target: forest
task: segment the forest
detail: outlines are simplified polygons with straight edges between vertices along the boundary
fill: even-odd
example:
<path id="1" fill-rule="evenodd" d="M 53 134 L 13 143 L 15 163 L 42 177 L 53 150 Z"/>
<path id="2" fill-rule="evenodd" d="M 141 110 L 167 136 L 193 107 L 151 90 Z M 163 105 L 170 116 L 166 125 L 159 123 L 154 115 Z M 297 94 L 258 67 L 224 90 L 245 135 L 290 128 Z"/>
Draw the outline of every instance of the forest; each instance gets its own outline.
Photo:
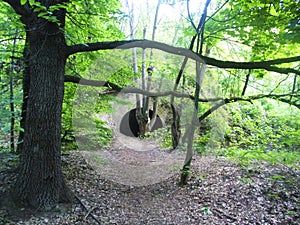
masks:
<path id="1" fill-rule="evenodd" d="M 300 224 L 300 0 L 204 0 L 109 0 L 80 1 L 76 0 L 2 0 L 0 6 L 0 224 L 245 224 Z"/>

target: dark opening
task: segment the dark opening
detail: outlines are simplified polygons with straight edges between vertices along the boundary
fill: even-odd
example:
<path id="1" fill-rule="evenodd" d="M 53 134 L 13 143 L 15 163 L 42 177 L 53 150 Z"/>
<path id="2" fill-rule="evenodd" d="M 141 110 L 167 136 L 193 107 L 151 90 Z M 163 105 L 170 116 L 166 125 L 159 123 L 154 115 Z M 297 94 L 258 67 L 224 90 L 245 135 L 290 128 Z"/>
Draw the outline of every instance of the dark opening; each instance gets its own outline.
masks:
<path id="1" fill-rule="evenodd" d="M 120 124 L 120 132 L 125 135 L 132 137 L 138 137 L 140 132 L 139 133 L 139 128 L 138 123 L 136 117 L 136 108 L 127 112 L 123 117 Z M 158 114 L 155 122 L 151 130 L 151 132 L 158 129 L 163 127 L 163 123 Z M 151 120 L 153 115 L 153 110 L 149 110 L 149 116 Z"/>

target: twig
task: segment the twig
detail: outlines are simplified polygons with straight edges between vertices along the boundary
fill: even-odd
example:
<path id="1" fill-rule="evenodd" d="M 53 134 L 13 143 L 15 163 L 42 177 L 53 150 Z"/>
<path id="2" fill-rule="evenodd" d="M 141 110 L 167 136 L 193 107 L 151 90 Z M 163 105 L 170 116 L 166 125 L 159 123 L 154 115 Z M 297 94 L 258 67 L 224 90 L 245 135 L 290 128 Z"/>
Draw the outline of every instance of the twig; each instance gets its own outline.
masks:
<path id="1" fill-rule="evenodd" d="M 217 208 L 213 209 L 218 213 L 223 215 L 228 218 L 235 221 L 237 220 L 237 218 L 226 213 L 222 210 Z"/>
<path id="2" fill-rule="evenodd" d="M 75 198 L 79 201 L 80 205 L 87 211 L 88 211 L 84 218 L 84 220 L 90 215 L 98 224 L 102 224 L 101 223 L 93 214 L 91 214 L 93 210 L 94 210 L 98 207 L 93 207 L 92 209 L 88 210 L 87 206 L 85 206 L 85 205 L 75 193 Z"/>
<path id="3" fill-rule="evenodd" d="M 243 90 L 241 96 L 244 96 L 247 88 L 250 76 L 251 72 L 250 68 L 249 71 L 249 72 L 246 76 L 246 80 L 244 84 Z"/>
<path id="4" fill-rule="evenodd" d="M 92 212 L 93 211 L 97 208 L 99 207 L 94 206 L 94 207 L 90 209 L 87 213 L 84 218 L 85 221 L 90 214 L 92 217 L 94 216 L 91 214 Z"/>

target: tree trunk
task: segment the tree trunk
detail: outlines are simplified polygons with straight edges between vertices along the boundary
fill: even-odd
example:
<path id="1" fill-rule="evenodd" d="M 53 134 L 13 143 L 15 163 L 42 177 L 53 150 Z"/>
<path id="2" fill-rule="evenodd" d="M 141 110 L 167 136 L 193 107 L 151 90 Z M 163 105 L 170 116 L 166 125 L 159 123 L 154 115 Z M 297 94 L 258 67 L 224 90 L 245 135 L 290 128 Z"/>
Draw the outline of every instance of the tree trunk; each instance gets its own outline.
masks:
<path id="1" fill-rule="evenodd" d="M 25 56 L 30 58 L 25 59 L 30 77 L 29 89 L 27 101 L 24 138 L 21 151 L 19 169 L 17 179 L 13 191 L 13 195 L 16 201 L 33 207 L 42 210 L 49 210 L 61 201 L 66 201 L 70 200 L 70 195 L 64 182 L 61 166 L 61 136 L 61 117 L 64 87 L 64 74 L 66 57 L 64 55 L 66 44 L 63 34 L 59 30 L 56 24 L 49 23 L 41 30 L 36 30 L 31 27 L 27 27 L 27 39 L 28 52 Z"/>
<path id="2" fill-rule="evenodd" d="M 180 115 L 178 111 L 176 110 L 174 105 L 172 104 L 171 103 L 172 115 L 172 122 L 171 126 L 172 140 L 172 145 L 173 149 L 176 149 L 179 144 L 181 136 L 180 121 Z"/>
<path id="3" fill-rule="evenodd" d="M 22 81 L 22 88 L 23 92 L 22 107 L 21 112 L 20 127 L 24 129 L 25 127 L 26 117 L 27 103 L 29 90 L 30 80 L 30 75 L 29 62 L 28 60 L 30 59 L 28 45 L 28 37 L 26 37 L 26 39 L 25 43 L 27 43 L 24 48 L 23 55 L 25 68 L 24 69 Z M 17 150 L 17 154 L 20 154 L 23 147 L 24 137 L 24 130 L 20 130 L 18 139 Z"/>
<path id="4" fill-rule="evenodd" d="M 14 73 L 13 75 L 14 67 L 14 55 L 15 51 L 16 43 L 18 32 L 17 28 L 15 37 L 13 41 L 13 47 L 11 60 L 10 77 L 9 88 L 10 86 L 10 109 L 11 115 L 10 134 L 10 150 L 11 152 L 15 152 L 15 131 L 14 133 L 15 127 L 15 115 L 14 92 L 13 84 L 14 78 L 13 80 Z"/>

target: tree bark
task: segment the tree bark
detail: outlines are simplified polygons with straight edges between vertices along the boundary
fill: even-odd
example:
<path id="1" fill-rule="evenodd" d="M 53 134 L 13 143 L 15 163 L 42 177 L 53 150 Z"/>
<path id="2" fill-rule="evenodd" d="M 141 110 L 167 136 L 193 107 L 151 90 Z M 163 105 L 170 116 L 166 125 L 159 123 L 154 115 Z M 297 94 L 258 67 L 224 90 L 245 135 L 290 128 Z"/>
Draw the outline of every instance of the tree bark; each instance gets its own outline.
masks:
<path id="1" fill-rule="evenodd" d="M 48 22 L 41 18 L 37 18 L 36 23 L 32 24 L 25 23 L 27 32 L 25 61 L 26 65 L 24 77 L 25 96 L 27 93 L 27 100 L 23 107 L 25 118 L 23 122 L 24 130 L 23 142 L 20 152 L 20 161 L 15 185 L 12 191 L 13 196 L 16 202 L 41 210 L 50 210 L 60 202 L 69 202 L 71 199 L 71 195 L 64 182 L 61 166 L 61 118 L 64 87 L 64 78 L 66 58 L 65 52 L 66 44 L 64 37 L 57 24 Z M 40 29 L 34 29 L 35 26 L 40 27 Z"/>

